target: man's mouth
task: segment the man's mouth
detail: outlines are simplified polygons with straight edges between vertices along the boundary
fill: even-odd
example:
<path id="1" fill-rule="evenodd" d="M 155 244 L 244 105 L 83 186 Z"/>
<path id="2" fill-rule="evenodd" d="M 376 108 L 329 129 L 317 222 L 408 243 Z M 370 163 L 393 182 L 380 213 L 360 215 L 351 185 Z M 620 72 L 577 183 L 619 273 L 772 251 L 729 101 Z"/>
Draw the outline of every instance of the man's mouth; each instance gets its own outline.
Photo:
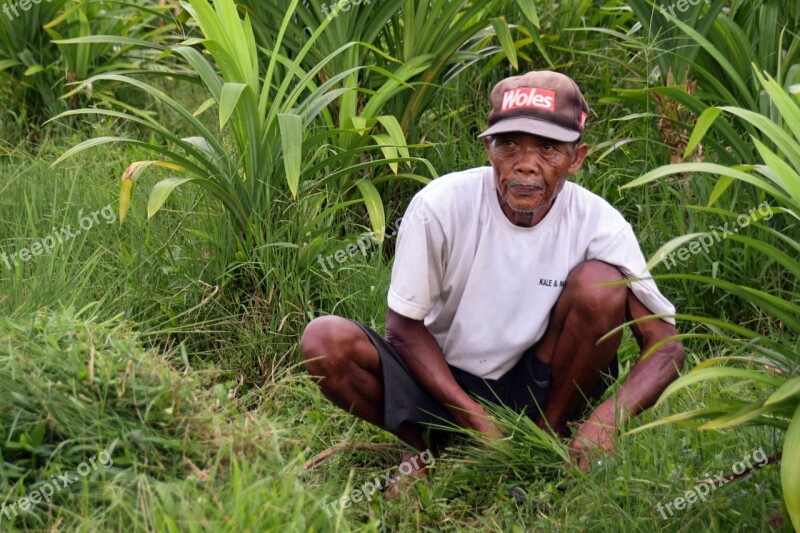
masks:
<path id="1" fill-rule="evenodd" d="M 508 187 L 513 190 L 518 194 L 527 195 L 532 194 L 538 192 L 542 192 L 546 190 L 546 186 L 543 184 L 535 182 L 532 183 L 528 182 L 523 182 L 520 180 L 512 180 L 508 182 Z"/>

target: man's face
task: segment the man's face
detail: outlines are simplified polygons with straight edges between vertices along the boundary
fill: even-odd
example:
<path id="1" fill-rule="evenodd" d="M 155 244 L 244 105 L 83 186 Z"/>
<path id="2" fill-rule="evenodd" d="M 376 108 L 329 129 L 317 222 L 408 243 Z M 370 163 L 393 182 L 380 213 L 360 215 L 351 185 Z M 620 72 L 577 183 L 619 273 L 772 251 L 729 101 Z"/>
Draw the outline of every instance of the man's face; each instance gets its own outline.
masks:
<path id="1" fill-rule="evenodd" d="M 588 150 L 587 145 L 561 142 L 525 133 L 515 132 L 495 135 L 491 140 L 484 138 L 487 154 L 495 172 L 497 188 L 501 206 L 508 217 L 516 224 L 515 218 L 534 218 L 534 224 L 546 213 L 563 185 L 566 177 L 575 173 L 579 169 Z"/>

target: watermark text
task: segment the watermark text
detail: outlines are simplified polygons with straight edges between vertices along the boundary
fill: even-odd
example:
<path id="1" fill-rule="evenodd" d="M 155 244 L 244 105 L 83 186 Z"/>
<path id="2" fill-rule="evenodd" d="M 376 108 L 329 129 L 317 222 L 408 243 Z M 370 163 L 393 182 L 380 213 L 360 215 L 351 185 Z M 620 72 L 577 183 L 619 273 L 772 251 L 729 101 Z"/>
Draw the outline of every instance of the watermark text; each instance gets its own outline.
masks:
<path id="1" fill-rule="evenodd" d="M 687 490 L 683 495 L 675 498 L 671 501 L 657 504 L 656 509 L 661 515 L 664 520 L 668 519 L 667 511 L 672 518 L 676 511 L 682 511 L 695 503 L 698 499 L 705 502 L 708 495 L 729 482 L 744 475 L 757 468 L 762 468 L 770 463 L 770 459 L 761 447 L 748 454 L 742 460 L 732 465 L 733 474 L 726 476 L 721 469 L 713 480 L 706 474 L 706 479 L 696 485 L 691 489 Z"/>
<path id="2" fill-rule="evenodd" d="M 81 463 L 77 468 L 77 476 L 67 472 L 52 476 L 49 480 L 39 484 L 37 489 L 31 491 L 28 495 L 10 503 L 5 500 L 0 508 L 0 515 L 10 521 L 12 516 L 17 517 L 19 511 L 27 512 L 33 505 L 43 502 L 49 503 L 53 495 L 76 482 L 101 466 L 107 468 L 113 465 L 113 460 L 108 450 L 104 450 L 96 456 L 92 456 L 88 462 Z"/>
<path id="3" fill-rule="evenodd" d="M 331 502 L 323 501 L 323 507 L 330 518 L 338 507 L 345 509 L 350 507 L 352 503 L 360 503 L 365 497 L 367 501 L 371 501 L 375 492 L 397 482 L 401 478 L 393 475 L 390 471 L 364 483 L 360 489 L 356 489 L 338 499 Z M 435 465 L 435 459 L 429 449 L 401 463 L 398 469 L 402 476 L 406 476 L 417 470 Z"/>
<path id="4" fill-rule="evenodd" d="M 53 0 L 18 0 L 20 1 L 4 2 L 2 8 L 3 13 L 7 16 L 9 20 L 13 20 L 16 17 L 20 16 L 19 10 L 26 12 L 34 5 L 38 5 L 42 3 L 49 3 Z"/>
<path id="5" fill-rule="evenodd" d="M 747 213 L 739 215 L 735 221 L 737 225 L 729 228 L 730 222 L 726 222 L 722 227 L 711 228 L 711 233 L 705 233 L 701 235 L 696 239 L 668 254 L 662 253 L 660 258 L 668 270 L 677 265 L 676 256 L 678 261 L 685 262 L 692 256 L 702 252 L 708 254 L 712 246 L 727 238 L 731 235 L 739 233 L 740 229 L 747 227 L 750 223 L 761 219 L 766 220 L 770 220 L 773 216 L 773 212 L 771 206 L 765 201 L 760 204 L 756 207 L 750 209 Z"/>
<path id="6" fill-rule="evenodd" d="M 110 204 L 97 211 L 93 212 L 81 218 L 79 222 L 80 229 L 73 230 L 71 224 L 59 229 L 52 228 L 51 232 L 37 241 L 12 253 L 0 252 L 0 265 L 5 265 L 6 269 L 10 269 L 39 255 L 49 255 L 57 244 L 61 244 L 77 237 L 81 232 L 90 230 L 95 224 L 99 224 L 100 219 L 98 215 L 102 215 L 103 220 L 108 224 L 115 223 L 117 216 Z"/>

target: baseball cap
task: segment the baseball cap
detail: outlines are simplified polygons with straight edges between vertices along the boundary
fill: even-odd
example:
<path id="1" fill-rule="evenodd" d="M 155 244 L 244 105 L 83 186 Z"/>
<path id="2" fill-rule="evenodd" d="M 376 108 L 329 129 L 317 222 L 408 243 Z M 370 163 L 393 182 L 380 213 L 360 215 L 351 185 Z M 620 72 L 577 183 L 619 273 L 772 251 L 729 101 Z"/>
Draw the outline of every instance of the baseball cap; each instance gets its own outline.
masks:
<path id="1" fill-rule="evenodd" d="M 589 116 L 589 108 L 580 90 L 573 80 L 565 75 L 550 71 L 533 71 L 523 75 L 506 78 L 495 85 L 490 96 L 492 106 L 488 119 L 489 128 L 478 136 L 482 137 L 511 132 L 524 132 L 564 142 L 573 142 L 578 140 L 582 134 Z"/>

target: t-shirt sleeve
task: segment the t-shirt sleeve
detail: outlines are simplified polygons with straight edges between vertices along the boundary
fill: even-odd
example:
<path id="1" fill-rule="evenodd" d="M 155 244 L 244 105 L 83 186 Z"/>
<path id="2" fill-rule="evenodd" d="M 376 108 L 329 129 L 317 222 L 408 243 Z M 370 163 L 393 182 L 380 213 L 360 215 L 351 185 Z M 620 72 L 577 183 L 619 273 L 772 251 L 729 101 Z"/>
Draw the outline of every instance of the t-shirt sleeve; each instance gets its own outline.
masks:
<path id="1" fill-rule="evenodd" d="M 638 279 L 627 284 L 642 304 L 654 314 L 675 315 L 675 308 L 660 292 L 654 281 L 650 278 L 650 274 L 646 269 L 646 261 L 630 224 L 625 223 L 624 227 L 614 236 L 607 239 L 597 239 L 591 242 L 587 251 L 587 260 L 596 259 L 618 267 L 625 278 Z M 674 318 L 663 318 L 667 322 L 675 324 Z"/>
<path id="2" fill-rule="evenodd" d="M 411 319 L 420 320 L 426 317 L 440 299 L 446 259 L 445 253 L 446 241 L 442 227 L 422 197 L 418 194 L 411 202 L 402 219 L 399 230 L 388 296 L 388 306 L 397 313 Z"/>

